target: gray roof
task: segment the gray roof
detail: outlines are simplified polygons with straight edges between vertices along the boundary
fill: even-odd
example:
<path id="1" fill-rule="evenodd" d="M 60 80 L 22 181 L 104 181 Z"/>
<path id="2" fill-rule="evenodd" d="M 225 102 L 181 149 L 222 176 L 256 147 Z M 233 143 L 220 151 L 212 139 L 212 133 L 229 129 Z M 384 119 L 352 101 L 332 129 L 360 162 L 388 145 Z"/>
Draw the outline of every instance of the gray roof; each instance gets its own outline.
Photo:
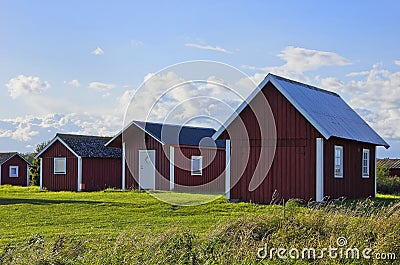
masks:
<path id="1" fill-rule="evenodd" d="M 377 166 L 382 166 L 386 167 L 390 169 L 395 169 L 400 168 L 400 159 L 393 159 L 386 158 L 382 159 L 377 159 Z"/>
<path id="2" fill-rule="evenodd" d="M 17 155 L 23 159 L 26 163 L 30 165 L 30 162 L 29 162 L 17 152 L 6 152 L 4 153 L 0 153 L 0 165 L 4 164 L 7 161 L 16 155 Z"/>
<path id="3" fill-rule="evenodd" d="M 91 136 L 85 135 L 61 134 L 57 134 L 55 139 L 59 138 L 75 152 L 79 156 L 86 158 L 122 158 L 122 150 L 118 148 L 106 147 L 105 145 L 112 137 Z"/>
<path id="4" fill-rule="evenodd" d="M 215 129 L 211 128 L 188 126 L 168 124 L 150 122 L 138 121 L 132 121 L 129 125 L 125 127 L 123 131 L 132 126 L 136 126 L 155 139 L 162 144 L 176 145 L 199 146 L 215 146 L 223 148 L 225 147 L 225 141 L 217 140 L 213 140 L 212 137 L 215 133 Z M 107 144 L 109 144 L 122 135 L 122 131 L 121 131 L 110 140 Z"/>
<path id="5" fill-rule="evenodd" d="M 271 74 L 268 74 L 264 80 L 243 104 L 237 109 L 235 117 L 247 106 L 247 102 L 250 102 L 265 86 L 270 81 L 297 110 L 327 139 L 335 137 L 373 144 L 388 147 L 389 145 L 361 118 L 338 94 L 302 83 L 291 80 Z M 219 136 L 223 130 L 219 129 L 214 138 Z M 223 126 L 226 128 L 234 117 Z"/>
<path id="6" fill-rule="evenodd" d="M 134 123 L 160 142 L 164 144 L 175 144 L 193 146 L 204 146 L 213 145 L 210 141 L 214 142 L 211 138 L 215 131 L 213 128 L 209 128 L 188 126 L 177 125 L 157 123 L 149 122 L 135 121 Z M 220 143 L 218 140 L 217 144 L 220 148 L 225 146 L 221 146 L 222 142 Z M 208 141 L 203 142 L 201 141 L 206 138 L 209 138 Z"/>

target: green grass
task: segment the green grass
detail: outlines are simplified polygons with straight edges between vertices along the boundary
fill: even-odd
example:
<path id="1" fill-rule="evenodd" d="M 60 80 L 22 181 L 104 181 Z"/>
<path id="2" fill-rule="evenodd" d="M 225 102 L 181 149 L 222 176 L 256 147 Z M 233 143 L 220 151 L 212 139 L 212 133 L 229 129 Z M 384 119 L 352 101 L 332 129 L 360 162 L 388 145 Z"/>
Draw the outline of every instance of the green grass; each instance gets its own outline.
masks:
<path id="1" fill-rule="evenodd" d="M 170 205 L 154 198 L 145 192 L 133 191 L 126 192 L 110 190 L 101 192 L 82 193 L 68 192 L 40 192 L 37 187 L 24 188 L 20 187 L 0 186 L 0 263 L 24 264 L 28 262 L 32 264 L 232 264 L 267 262 L 256 257 L 257 248 L 266 244 L 270 247 L 318 247 L 334 245 L 337 237 L 344 236 L 351 242 L 361 247 L 370 247 L 376 251 L 394 252 L 400 259 L 400 196 L 380 195 L 375 199 L 338 202 L 328 204 L 298 205 L 296 201 L 289 201 L 285 207 L 278 205 L 257 205 L 250 203 L 229 203 L 222 196 L 206 204 L 191 206 Z M 172 198 L 183 205 L 214 199 L 215 195 L 156 192 L 157 196 L 167 200 Z M 352 264 L 355 260 L 323 260 L 329 264 Z M 353 264 L 369 264 L 367 259 Z M 272 263 L 280 264 L 282 260 L 275 258 Z M 296 260 L 298 264 L 309 263 L 303 260 Z"/>

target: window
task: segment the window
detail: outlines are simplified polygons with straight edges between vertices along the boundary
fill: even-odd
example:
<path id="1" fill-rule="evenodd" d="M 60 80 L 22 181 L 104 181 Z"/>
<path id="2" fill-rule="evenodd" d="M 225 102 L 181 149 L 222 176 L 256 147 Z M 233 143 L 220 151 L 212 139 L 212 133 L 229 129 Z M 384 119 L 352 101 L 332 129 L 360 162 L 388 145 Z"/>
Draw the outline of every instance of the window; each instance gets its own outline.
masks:
<path id="1" fill-rule="evenodd" d="M 334 161 L 334 174 L 335 178 L 343 178 L 343 146 L 335 146 Z"/>
<path id="2" fill-rule="evenodd" d="M 191 175 L 202 175 L 202 156 L 192 156 L 191 159 Z"/>
<path id="3" fill-rule="evenodd" d="M 9 177 L 18 177 L 18 173 L 19 167 L 17 166 L 10 166 L 9 169 Z"/>
<path id="4" fill-rule="evenodd" d="M 66 159 L 65 157 L 63 158 L 54 158 L 54 174 L 66 174 Z"/>
<path id="5" fill-rule="evenodd" d="M 362 177 L 365 178 L 369 178 L 369 174 L 370 156 L 370 150 L 368 149 L 363 149 L 362 167 Z"/>

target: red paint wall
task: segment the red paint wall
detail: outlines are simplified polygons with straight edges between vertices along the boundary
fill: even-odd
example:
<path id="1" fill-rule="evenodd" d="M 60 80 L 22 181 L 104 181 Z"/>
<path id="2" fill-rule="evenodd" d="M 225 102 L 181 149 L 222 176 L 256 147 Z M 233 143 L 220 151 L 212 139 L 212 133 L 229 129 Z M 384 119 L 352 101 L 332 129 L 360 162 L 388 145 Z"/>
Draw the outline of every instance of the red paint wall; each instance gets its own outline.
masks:
<path id="1" fill-rule="evenodd" d="M 17 155 L 15 155 L 1 166 L 1 184 L 3 185 L 7 184 L 21 186 L 27 186 L 27 163 L 22 158 Z M 18 177 L 9 177 L 9 171 L 10 166 L 18 166 Z"/>
<path id="2" fill-rule="evenodd" d="M 82 158 L 82 182 L 85 186 L 84 191 L 96 191 L 103 190 L 107 188 L 121 188 L 122 178 L 121 180 L 122 168 L 121 159 L 90 158 Z"/>
<path id="3" fill-rule="evenodd" d="M 130 169 L 126 171 L 126 179 L 127 187 L 137 185 L 137 181 L 139 178 L 139 174 L 138 163 L 139 159 L 138 150 L 156 150 L 156 158 L 155 156 L 156 163 L 155 186 L 157 190 L 169 190 L 169 161 L 167 155 L 169 156 L 169 149 L 167 146 L 164 152 L 164 148 L 158 141 L 151 137 L 147 135 L 140 129 L 133 125 L 126 130 L 123 135 L 123 140 L 126 144 L 125 145 L 125 150 L 126 160 L 128 165 L 128 169 Z"/>
<path id="4" fill-rule="evenodd" d="M 341 197 L 345 197 L 350 199 L 355 198 L 363 198 L 371 196 L 374 196 L 375 184 L 374 185 L 375 171 L 375 147 L 374 145 L 336 138 L 332 138 L 324 143 L 324 195 L 333 199 Z M 336 145 L 343 146 L 343 178 L 334 178 L 334 146 Z M 370 150 L 370 178 L 362 178 L 362 160 L 363 148 Z"/>
<path id="5" fill-rule="evenodd" d="M 399 176 L 400 178 L 400 169 L 398 168 L 391 168 L 393 169 L 389 169 L 389 175 L 392 176 Z"/>
<path id="6" fill-rule="evenodd" d="M 78 160 L 74 154 L 70 151 L 62 144 L 58 140 L 41 155 L 42 159 L 42 187 L 48 190 L 57 191 L 76 191 L 78 187 L 77 181 L 78 175 L 77 166 L 78 168 Z M 67 161 L 67 169 L 66 174 L 54 174 L 54 157 L 66 157 Z"/>
<path id="7" fill-rule="evenodd" d="M 231 139 L 231 183 L 238 181 L 231 190 L 231 199 L 237 199 L 262 203 L 270 202 L 273 198 L 278 201 L 282 199 L 301 198 L 306 200 L 315 199 L 315 169 L 316 147 L 315 138 L 320 136 L 319 132 L 289 103 L 289 101 L 269 82 L 251 103 L 252 109 L 248 106 L 241 112 L 240 117 L 246 127 L 241 127 L 238 117 L 228 128 L 228 132 L 232 132 L 229 136 L 226 131 L 221 135 L 220 139 Z M 271 130 L 274 121 L 276 126 L 276 149 L 272 164 L 269 171 L 265 161 L 274 154 L 271 139 L 275 136 Z M 266 178 L 254 191 L 249 191 L 249 184 L 253 174 L 258 179 Z M 273 119 L 269 116 L 263 97 L 267 98 L 273 114 Z M 248 136 L 250 146 L 249 159 L 247 160 L 246 140 Z M 266 154 L 258 164 L 262 148 Z M 258 123 L 254 113 L 258 113 L 260 123 Z M 257 163 L 261 170 L 256 171 Z M 244 173 L 240 173 L 244 167 Z M 261 131 L 264 132 L 261 138 Z M 264 172 L 268 172 L 265 176 Z"/>
<path id="8" fill-rule="evenodd" d="M 174 171 L 174 180 L 175 184 L 174 189 L 180 191 L 191 191 L 200 192 L 219 193 L 223 193 L 225 188 L 225 150 L 220 148 L 195 147 L 189 146 L 174 146 L 174 164 L 176 165 Z M 203 168 L 201 176 L 191 175 L 191 156 L 202 156 L 202 164 Z"/>

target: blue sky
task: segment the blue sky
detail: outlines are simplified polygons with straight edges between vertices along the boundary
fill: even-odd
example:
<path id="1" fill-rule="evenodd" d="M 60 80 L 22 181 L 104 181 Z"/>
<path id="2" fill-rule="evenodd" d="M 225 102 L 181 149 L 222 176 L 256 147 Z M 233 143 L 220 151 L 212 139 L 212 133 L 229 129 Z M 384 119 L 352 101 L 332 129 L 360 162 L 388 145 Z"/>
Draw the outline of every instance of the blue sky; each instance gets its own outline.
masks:
<path id="1" fill-rule="evenodd" d="M 380 134 L 393 146 L 389 150 L 379 149 L 378 156 L 400 156 L 400 32 L 399 1 L 178 1 L 0 1 L 0 151 L 14 150 L 24 152 L 32 150 L 37 143 L 52 138 L 56 132 L 84 133 L 110 135 L 121 129 L 124 110 L 132 91 L 139 87 L 146 76 L 172 64 L 190 60 L 206 60 L 219 61 L 233 66 L 243 71 L 258 82 L 268 71 L 337 92 Z"/>

